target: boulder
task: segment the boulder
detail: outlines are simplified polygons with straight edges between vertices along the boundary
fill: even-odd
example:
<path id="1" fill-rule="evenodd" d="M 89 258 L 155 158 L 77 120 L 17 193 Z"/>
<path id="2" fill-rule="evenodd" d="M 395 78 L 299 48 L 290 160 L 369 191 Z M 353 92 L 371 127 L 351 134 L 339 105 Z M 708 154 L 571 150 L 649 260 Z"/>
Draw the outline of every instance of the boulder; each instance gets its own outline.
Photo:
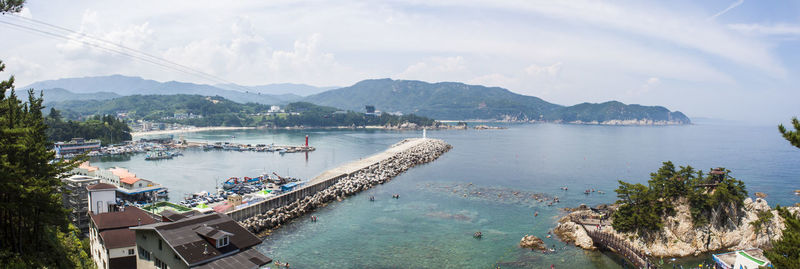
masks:
<path id="1" fill-rule="evenodd" d="M 535 236 L 530 235 L 526 235 L 526 236 L 522 238 L 519 244 L 520 247 L 524 248 L 528 248 L 534 250 L 546 250 L 546 246 L 543 241 L 543 240 Z"/>

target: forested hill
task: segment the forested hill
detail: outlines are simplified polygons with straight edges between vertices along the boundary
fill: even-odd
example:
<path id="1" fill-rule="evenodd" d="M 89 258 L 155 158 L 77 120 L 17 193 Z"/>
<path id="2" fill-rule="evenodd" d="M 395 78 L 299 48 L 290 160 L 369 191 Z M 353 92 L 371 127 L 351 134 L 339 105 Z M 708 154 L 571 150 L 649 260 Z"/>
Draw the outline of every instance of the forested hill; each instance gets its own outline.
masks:
<path id="1" fill-rule="evenodd" d="M 321 105 L 337 107 L 358 111 L 363 111 L 365 105 L 373 105 L 378 109 L 385 112 L 392 112 L 413 113 L 437 119 L 498 119 L 505 115 L 534 117 L 554 111 L 561 106 L 546 102 L 539 98 L 517 94 L 506 89 L 495 87 L 489 87 L 450 82 L 430 83 L 420 81 L 381 79 L 361 81 L 352 86 L 328 91 L 310 96 L 303 100 Z"/>
<path id="2" fill-rule="evenodd" d="M 407 80 L 377 79 L 361 81 L 352 86 L 328 91 L 306 97 L 304 101 L 327 106 L 339 107 L 362 112 L 365 105 L 373 105 L 379 110 L 386 112 L 414 113 L 418 115 L 440 119 L 458 120 L 479 119 L 520 120 L 544 120 L 556 122 L 563 122 L 625 124 L 645 124 L 657 122 L 676 124 L 687 124 L 691 122 L 682 112 L 672 112 L 661 106 L 628 105 L 615 101 L 597 104 L 585 103 L 572 106 L 563 106 L 550 103 L 536 97 L 517 94 L 503 88 L 482 86 L 451 82 L 431 83 Z"/>
<path id="3" fill-rule="evenodd" d="M 86 118 L 97 115 L 124 115 L 127 120 L 145 120 L 157 122 L 178 123 L 199 126 L 265 126 L 288 127 L 300 126 L 313 127 L 388 125 L 395 126 L 406 122 L 424 126 L 430 126 L 436 124 L 432 119 L 410 115 L 397 116 L 385 114 L 379 117 L 369 116 L 359 112 L 345 111 L 332 107 L 321 106 L 305 102 L 297 102 L 282 106 L 284 112 L 278 113 L 268 113 L 270 109 L 269 105 L 253 103 L 237 103 L 219 96 L 179 95 L 134 95 L 105 100 L 71 101 L 60 102 L 51 104 L 53 108 L 61 111 L 61 115 L 68 119 Z M 176 113 L 185 115 L 180 118 L 175 118 Z"/>
<path id="4" fill-rule="evenodd" d="M 289 94 L 273 94 L 244 86 L 236 85 L 224 85 L 216 86 L 175 81 L 163 82 L 134 77 L 119 75 L 112 75 L 108 76 L 82 77 L 40 81 L 20 88 L 24 89 L 33 88 L 37 90 L 45 90 L 45 104 L 59 100 L 52 100 L 47 96 L 49 89 L 60 88 L 76 94 L 94 94 L 98 92 L 110 92 L 121 96 L 149 94 L 154 95 L 193 94 L 207 96 L 221 96 L 237 102 L 251 102 L 265 104 L 284 104 L 301 98 L 300 96 Z"/>

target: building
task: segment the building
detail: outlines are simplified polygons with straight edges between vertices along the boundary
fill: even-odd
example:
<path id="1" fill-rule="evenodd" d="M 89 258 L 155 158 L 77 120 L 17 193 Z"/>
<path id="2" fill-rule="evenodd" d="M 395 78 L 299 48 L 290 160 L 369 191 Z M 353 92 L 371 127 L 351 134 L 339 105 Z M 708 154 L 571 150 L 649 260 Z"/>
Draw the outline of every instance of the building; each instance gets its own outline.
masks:
<path id="1" fill-rule="evenodd" d="M 122 207 L 117 211 L 108 212 L 96 214 L 90 211 L 90 216 L 91 222 L 89 235 L 91 256 L 98 268 L 103 269 L 117 269 L 136 268 L 136 245 L 135 232 L 128 228 L 143 225 L 157 223 L 148 213 L 136 207 Z"/>
<path id="2" fill-rule="evenodd" d="M 82 234 L 87 235 L 89 232 L 89 218 L 88 199 L 89 193 L 87 187 L 91 185 L 98 184 L 100 180 L 99 178 L 82 175 L 73 175 L 69 177 L 62 179 L 63 186 L 62 197 L 63 206 L 69 210 L 68 219 L 80 230 Z"/>
<path id="3" fill-rule="evenodd" d="M 117 187 L 113 185 L 105 183 L 99 183 L 97 184 L 88 186 L 87 189 L 89 194 L 87 203 L 89 214 L 98 214 L 116 211 L 118 206 L 116 195 Z"/>
<path id="4" fill-rule="evenodd" d="M 83 175 L 94 176 L 100 179 L 100 183 L 105 183 L 113 185 L 117 187 L 117 191 L 120 199 L 133 202 L 151 202 L 158 199 L 157 193 L 168 189 L 161 185 L 152 181 L 139 178 L 135 174 L 124 168 L 117 167 L 105 170 L 102 170 L 85 162 L 81 164 L 78 168 L 74 169 L 73 173 Z"/>
<path id="5" fill-rule="evenodd" d="M 189 216 L 177 218 L 175 222 L 165 222 L 134 227 L 137 250 L 137 268 L 257 268 L 273 261 L 251 247 L 253 247 L 261 243 L 260 239 L 241 226 L 225 214 L 217 213 L 210 214 Z"/>
<path id="6" fill-rule="evenodd" d="M 278 113 L 283 112 L 280 107 L 281 106 L 273 105 L 272 105 L 268 111 L 268 113 Z"/>
<path id="7" fill-rule="evenodd" d="M 82 138 L 74 138 L 68 142 L 56 142 L 54 145 L 54 149 L 56 152 L 57 156 L 65 156 L 74 155 L 97 150 L 100 150 L 101 146 L 101 142 L 98 140 L 86 140 Z"/>
<path id="8" fill-rule="evenodd" d="M 741 250 L 718 254 L 713 254 L 712 257 L 719 268 L 728 269 L 748 269 L 769 268 L 773 268 L 771 263 L 763 254 L 763 250 L 756 248 L 753 249 Z"/>

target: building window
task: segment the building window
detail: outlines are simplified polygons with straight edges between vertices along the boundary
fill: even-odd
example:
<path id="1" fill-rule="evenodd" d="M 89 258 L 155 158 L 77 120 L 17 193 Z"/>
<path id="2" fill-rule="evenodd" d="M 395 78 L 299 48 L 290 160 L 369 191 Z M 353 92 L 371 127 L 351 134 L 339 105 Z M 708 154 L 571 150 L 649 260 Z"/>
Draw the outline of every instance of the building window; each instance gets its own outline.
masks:
<path id="1" fill-rule="evenodd" d="M 158 249 L 161 250 L 162 250 L 162 241 L 160 238 L 158 241 Z"/>
<path id="2" fill-rule="evenodd" d="M 134 249 L 128 249 L 128 255 L 134 255 L 135 252 Z"/>
<path id="3" fill-rule="evenodd" d="M 138 247 L 139 253 L 139 258 L 145 260 L 149 261 L 150 259 L 150 252 L 147 251 L 141 247 Z"/>
<path id="4" fill-rule="evenodd" d="M 156 268 L 162 269 L 166 269 L 168 268 L 167 264 L 163 262 L 157 258 L 154 259 L 154 264 Z"/>

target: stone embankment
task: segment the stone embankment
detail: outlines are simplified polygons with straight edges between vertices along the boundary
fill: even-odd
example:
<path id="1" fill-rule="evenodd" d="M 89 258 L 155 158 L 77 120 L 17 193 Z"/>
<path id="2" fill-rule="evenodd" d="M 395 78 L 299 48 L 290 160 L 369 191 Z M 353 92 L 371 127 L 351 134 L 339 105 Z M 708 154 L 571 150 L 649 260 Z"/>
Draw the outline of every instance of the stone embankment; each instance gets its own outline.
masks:
<path id="1" fill-rule="evenodd" d="M 378 162 L 356 171 L 340 179 L 334 184 L 314 194 L 292 202 L 287 205 L 273 209 L 240 222 L 242 226 L 255 233 L 275 228 L 293 219 L 304 215 L 335 200 L 340 201 L 345 198 L 386 182 L 405 171 L 417 165 L 428 163 L 436 159 L 444 153 L 450 150 L 452 146 L 439 139 L 425 139 L 416 145 L 395 154 Z M 406 142 L 404 141 L 392 146 L 396 147 Z"/>
<path id="2" fill-rule="evenodd" d="M 777 210 L 771 209 L 765 200 L 759 198 L 755 200 L 749 198 L 744 201 L 744 214 L 738 223 L 733 220 L 722 226 L 714 225 L 705 225 L 697 227 L 693 225 L 688 202 L 680 202 L 676 204 L 676 214 L 662 219 L 664 226 L 660 232 L 648 239 L 642 238 L 632 233 L 620 233 L 614 230 L 609 219 L 602 222 L 600 231 L 623 239 L 634 248 L 642 253 L 647 253 L 654 257 L 681 257 L 711 252 L 753 248 L 770 248 L 772 240 L 779 240 L 785 227 L 784 220 L 779 215 Z M 591 223 L 597 222 L 596 214 L 587 209 L 573 211 L 561 219 L 554 231 L 562 241 L 573 243 L 581 248 L 593 250 L 596 246 L 588 234 L 587 229 L 596 230 L 594 224 L 584 225 L 578 222 Z M 758 218 L 758 213 L 770 210 L 773 216 L 758 229 L 753 224 Z M 800 208 L 796 207 L 789 207 L 790 212 L 799 212 Z"/>

